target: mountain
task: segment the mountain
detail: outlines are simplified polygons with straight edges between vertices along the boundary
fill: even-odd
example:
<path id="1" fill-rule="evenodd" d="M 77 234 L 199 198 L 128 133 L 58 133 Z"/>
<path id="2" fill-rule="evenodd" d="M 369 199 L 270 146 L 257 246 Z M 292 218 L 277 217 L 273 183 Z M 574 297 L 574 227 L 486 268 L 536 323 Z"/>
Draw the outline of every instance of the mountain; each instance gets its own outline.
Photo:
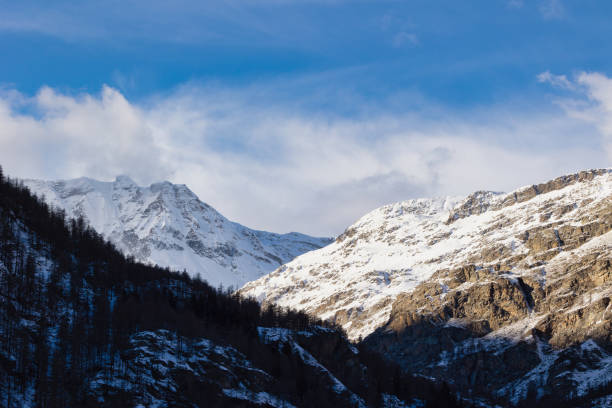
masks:
<path id="1" fill-rule="evenodd" d="M 228 220 L 213 208 L 199 200 L 197 196 L 184 185 L 175 185 L 168 182 L 155 183 L 147 187 L 139 187 L 128 176 L 118 176 L 114 182 L 102 182 L 86 178 L 62 181 L 23 180 L 26 186 L 53 206 L 65 210 L 68 217 L 81 217 L 105 238 L 109 240 L 127 255 L 132 256 L 138 261 L 165 266 L 178 270 L 185 270 L 194 277 L 197 272 L 211 284 L 238 287 L 271 271 L 299 255 L 311 250 L 321 248 L 332 241 L 327 238 L 316 238 L 297 233 L 279 234 L 253 230 Z"/>
<path id="2" fill-rule="evenodd" d="M 27 407 L 65 408 L 72 407 L 309 407 L 461 407 L 444 384 L 410 375 L 361 345 L 352 345 L 337 327 L 302 313 L 271 307 L 262 309 L 256 301 L 214 288 L 197 278 L 163 268 L 141 264 L 125 256 L 93 229 L 38 200 L 21 184 L 5 180 L 0 167 L 0 406 L 8 408 Z"/>
<path id="3" fill-rule="evenodd" d="M 329 246 L 303 255 L 265 276 L 244 286 L 239 292 L 263 302 L 299 309 L 341 325 L 352 339 L 364 338 L 364 342 L 412 372 L 448 382 L 464 395 L 481 398 L 491 404 L 524 404 L 557 396 L 583 398 L 610 390 L 612 373 L 612 169 L 582 171 L 536 185 L 520 188 L 508 194 L 481 191 L 459 198 L 411 200 L 382 207 L 366 215 L 351 226 Z M 584 406 L 598 406 L 592 400 Z"/>

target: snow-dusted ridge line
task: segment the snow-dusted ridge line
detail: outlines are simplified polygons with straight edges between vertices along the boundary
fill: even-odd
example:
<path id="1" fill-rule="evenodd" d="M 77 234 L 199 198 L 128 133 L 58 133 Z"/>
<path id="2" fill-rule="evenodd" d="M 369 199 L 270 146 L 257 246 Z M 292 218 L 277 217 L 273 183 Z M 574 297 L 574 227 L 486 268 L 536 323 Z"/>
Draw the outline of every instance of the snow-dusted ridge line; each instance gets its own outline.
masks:
<path id="1" fill-rule="evenodd" d="M 166 181 L 152 184 L 147 187 L 139 186 L 127 176 L 119 176 L 112 182 L 103 182 L 84 177 L 71 180 L 43 181 L 39 180 L 23 180 L 24 184 L 54 207 L 64 209 L 68 217 L 82 217 L 97 231 L 112 242 L 127 255 L 133 256 L 140 261 L 180 270 L 184 270 L 193 275 L 199 274 L 213 286 L 238 287 L 271 271 L 299 255 L 311 250 L 321 248 L 332 241 L 328 238 L 317 238 L 294 232 L 282 234 L 253 230 L 234 222 L 230 221 L 209 205 L 203 202 L 185 185 L 177 185 Z"/>
<path id="2" fill-rule="evenodd" d="M 492 265 L 514 257 L 523 258 L 523 264 L 516 264 L 511 271 L 513 276 L 520 277 L 532 260 L 528 255 L 530 250 L 520 237 L 527 231 L 551 224 L 572 226 L 585 220 L 612 199 L 612 168 L 580 172 L 536 185 L 522 187 L 507 194 L 487 192 L 478 192 L 465 197 L 409 200 L 381 207 L 365 215 L 352 225 L 329 246 L 302 255 L 271 273 L 244 286 L 240 291 L 243 295 L 254 297 L 260 301 L 303 310 L 325 319 L 331 319 L 342 325 L 351 339 L 365 337 L 388 321 L 393 301 L 399 294 L 411 292 L 420 284 L 430 279 L 436 271 L 455 268 L 469 264 Z M 558 258 L 551 259 L 547 268 L 555 268 Z"/>

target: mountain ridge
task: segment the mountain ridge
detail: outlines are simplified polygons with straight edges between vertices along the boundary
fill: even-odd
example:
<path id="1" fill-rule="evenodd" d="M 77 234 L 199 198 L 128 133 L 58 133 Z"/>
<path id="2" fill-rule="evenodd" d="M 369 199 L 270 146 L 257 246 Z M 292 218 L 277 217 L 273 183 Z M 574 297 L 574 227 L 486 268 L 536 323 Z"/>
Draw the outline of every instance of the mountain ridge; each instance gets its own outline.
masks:
<path id="1" fill-rule="evenodd" d="M 612 375 L 612 169 L 598 169 L 562 176 L 547 182 L 523 187 L 506 194 L 479 191 L 462 198 L 410 200 L 385 206 L 366 214 L 328 246 L 301 256 L 271 273 L 245 286 L 238 292 L 264 303 L 299 309 L 342 326 L 352 340 L 364 339 L 365 343 L 402 365 L 404 369 L 453 384 L 464 395 L 480 396 L 490 404 L 516 405 L 557 394 L 581 397 L 595 389 L 609 387 Z"/>
<path id="2" fill-rule="evenodd" d="M 133 256 L 136 260 L 187 271 L 194 276 L 197 272 L 211 284 L 237 287 L 264 274 L 289 261 L 298 255 L 313 249 L 317 249 L 332 241 L 328 238 L 317 238 L 294 232 L 279 234 L 251 229 L 229 220 L 208 204 L 204 203 L 184 184 L 173 184 L 167 181 L 154 183 L 147 187 L 138 186 L 129 176 L 121 175 L 111 182 L 105 182 L 85 177 L 75 179 L 48 181 L 29 179 L 23 180 L 24 185 L 55 207 L 63 209 L 69 217 L 81 217 L 104 237 L 109 239 L 127 255 Z"/>
<path id="3" fill-rule="evenodd" d="M 470 246 L 480 245 L 480 233 L 492 235 L 487 244 L 493 245 L 494 232 L 507 226 L 487 214 L 503 211 L 513 213 L 507 209 L 512 205 L 518 205 L 550 193 L 605 177 L 605 190 L 597 200 L 601 202 L 610 195 L 612 169 L 600 169 L 580 172 L 573 175 L 563 176 L 545 183 L 521 187 L 509 193 L 479 191 L 464 197 L 454 197 L 408 200 L 383 206 L 366 214 L 349 227 L 329 246 L 303 255 L 256 281 L 248 283 L 239 292 L 262 301 L 274 301 L 286 306 L 309 305 L 303 308 L 325 318 L 343 318 L 318 309 L 304 298 L 295 298 L 293 302 L 287 299 L 293 294 L 282 289 L 298 283 L 301 290 L 308 289 L 308 280 L 315 282 L 319 270 L 323 279 L 342 277 L 335 289 L 339 292 L 346 289 L 345 283 L 352 284 L 362 278 L 368 279 L 375 287 L 380 285 L 394 294 L 413 290 L 417 284 L 429 278 L 437 270 L 452 266 L 455 261 L 448 258 L 462 252 L 476 259 L 483 254 Z M 560 218 L 571 221 L 573 207 L 568 203 L 545 211 L 542 220 L 529 220 L 531 227 L 546 223 L 549 219 Z M 356 330 L 344 321 L 343 326 L 352 338 L 369 334 L 375 327 L 369 326 L 365 330 Z M 502 238 L 521 246 L 538 244 L 532 240 L 524 243 L 511 234 Z M 495 260 L 497 247 L 483 257 L 489 261 Z M 330 289 L 319 298 L 327 299 L 337 293 Z M 501 256 L 505 256 L 514 248 L 510 245 Z M 282 296 L 275 296 L 273 288 L 278 288 Z M 362 297 L 357 299 L 371 301 L 370 296 Z M 384 317 L 374 326 L 380 326 L 385 321 Z M 393 275 L 398 279 L 394 286 Z M 345 305 L 333 311 L 340 311 Z"/>

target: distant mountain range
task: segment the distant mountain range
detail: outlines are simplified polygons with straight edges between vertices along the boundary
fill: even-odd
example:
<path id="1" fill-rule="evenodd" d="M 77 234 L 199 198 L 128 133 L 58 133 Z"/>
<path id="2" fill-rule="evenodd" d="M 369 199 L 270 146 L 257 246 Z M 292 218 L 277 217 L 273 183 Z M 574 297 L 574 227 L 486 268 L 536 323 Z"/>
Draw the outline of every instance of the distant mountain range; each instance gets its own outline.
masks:
<path id="1" fill-rule="evenodd" d="M 23 180 L 24 184 L 34 193 L 56 208 L 64 209 L 68 217 L 83 217 L 85 221 L 127 255 L 132 256 L 139 261 L 188 272 L 192 276 L 199 274 L 213 286 L 223 285 L 237 288 L 272 271 L 281 265 L 308 251 L 321 248 L 333 241 L 328 238 L 317 238 L 298 233 L 279 234 L 254 230 L 230 221 L 213 208 L 200 200 L 188 187 L 167 182 L 156 183 L 146 187 L 139 186 L 127 176 L 118 176 L 114 182 L 102 182 L 87 178 L 53 181 Z"/>

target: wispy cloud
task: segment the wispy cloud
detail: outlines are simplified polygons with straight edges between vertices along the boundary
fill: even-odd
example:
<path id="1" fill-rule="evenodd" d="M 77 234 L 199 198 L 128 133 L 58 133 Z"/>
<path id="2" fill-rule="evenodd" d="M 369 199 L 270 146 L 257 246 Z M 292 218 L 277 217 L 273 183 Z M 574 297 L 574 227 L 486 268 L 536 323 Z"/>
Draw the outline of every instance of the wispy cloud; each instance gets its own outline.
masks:
<path id="1" fill-rule="evenodd" d="M 117 90 L 106 87 L 98 94 L 67 95 L 49 88 L 42 88 L 33 98 L 6 89 L 0 97 L 0 162 L 10 174 L 23 177 L 60 178 L 87 176 L 108 180 L 124 172 L 145 184 L 164 179 L 187 184 L 204 200 L 232 219 L 253 227 L 280 231 L 297 230 L 317 234 L 335 234 L 368 211 L 386 203 L 422 196 L 465 194 L 477 189 L 505 190 L 582 168 L 603 165 L 610 160 L 601 149 L 601 135 L 611 123 L 586 120 L 550 106 L 517 108 L 509 105 L 460 112 L 426 103 L 416 111 L 364 106 L 347 116 L 304 110 L 269 92 L 271 83 L 231 89 L 198 84 L 188 84 L 173 91 L 135 104 L 129 101 Z M 586 95 L 596 106 L 606 99 L 607 77 L 587 75 L 577 80 L 591 91 Z"/>
<path id="2" fill-rule="evenodd" d="M 124 41 L 141 40 L 176 43 L 212 43 L 219 40 L 234 41 L 244 40 L 244 36 L 249 36 L 254 43 L 258 38 L 275 38 L 274 27 L 261 17 L 264 12 L 287 6 L 287 3 L 278 1 L 264 1 L 256 5 L 250 2 L 227 2 L 219 1 L 201 2 L 190 0 L 183 0 L 171 4 L 166 2 L 137 0 L 126 2 L 108 2 L 93 0 L 79 3 L 62 1 L 51 3 L 35 1 L 27 1 L 3 5 L 0 9 L 0 31 L 33 32 L 70 41 L 99 40 L 112 42 L 114 38 L 120 38 Z"/>
<path id="3" fill-rule="evenodd" d="M 598 133 L 602 139 L 602 146 L 607 152 L 609 161 L 612 162 L 612 79 L 604 74 L 595 72 L 581 72 L 577 74 L 570 80 L 564 75 L 552 75 L 548 71 L 537 76 L 557 88 L 572 91 L 571 95 L 557 101 L 558 104 L 564 108 L 568 116 L 593 124 L 598 129 Z"/>
<path id="4" fill-rule="evenodd" d="M 92 0 L 85 2 L 70 2 L 61 0 L 51 3 L 40 0 L 26 0 L 18 2 L 1 2 L 0 7 L 0 31 L 32 32 L 73 42 L 98 41 L 113 44 L 152 42 L 188 45 L 244 45 L 259 46 L 263 44 L 281 46 L 289 43 L 302 46 L 310 41 L 327 37 L 320 33 L 321 28 L 312 27 L 317 22 L 301 11 L 308 6 L 323 11 L 339 7 L 349 0 L 291 0 L 233 1 L 211 0 L 207 1 L 181 0 L 172 3 L 155 0 L 135 0 L 119 2 Z"/>
<path id="5" fill-rule="evenodd" d="M 562 0 L 542 0 L 539 7 L 540 12 L 545 19 L 553 20 L 554 19 L 563 19 L 566 15 L 566 10 Z"/>
<path id="6" fill-rule="evenodd" d="M 547 70 L 547 71 L 540 73 L 537 77 L 538 81 L 542 83 L 547 83 L 555 87 L 568 90 L 574 90 L 576 85 L 569 80 L 566 75 L 556 75 Z"/>
<path id="7" fill-rule="evenodd" d="M 585 119 L 595 124 L 599 129 L 604 139 L 604 146 L 612 162 L 612 79 L 600 73 L 581 73 L 577 78 L 577 82 L 586 88 L 587 96 L 592 105 L 584 107 L 569 110 L 570 114 L 580 118 Z"/>

